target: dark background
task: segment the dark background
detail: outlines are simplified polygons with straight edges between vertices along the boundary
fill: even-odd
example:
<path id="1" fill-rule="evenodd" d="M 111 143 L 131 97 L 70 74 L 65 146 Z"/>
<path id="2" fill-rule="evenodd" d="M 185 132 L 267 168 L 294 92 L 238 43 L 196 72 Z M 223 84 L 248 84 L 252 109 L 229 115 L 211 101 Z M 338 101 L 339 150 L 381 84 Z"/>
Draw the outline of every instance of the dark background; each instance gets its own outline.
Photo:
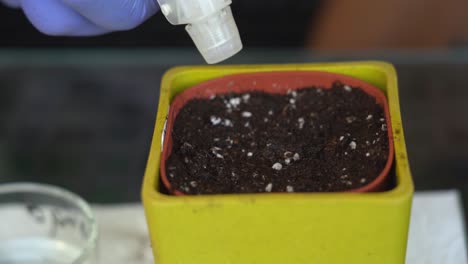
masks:
<path id="1" fill-rule="evenodd" d="M 158 14 L 136 29 L 92 38 L 45 37 L 34 29 L 20 11 L 0 6 L 0 115 L 0 183 L 15 181 L 31 181 L 55 184 L 68 188 L 95 203 L 137 202 L 155 120 L 161 76 L 170 67 L 185 64 L 204 64 L 183 28 L 171 26 L 162 15 Z M 307 48 L 307 35 L 323 7 L 323 2 L 300 0 L 238 0 L 232 5 L 246 50 L 226 63 L 281 63 L 381 59 L 395 63 L 398 72 L 404 125 L 412 170 L 417 190 L 458 189 L 462 191 L 465 208 L 468 204 L 468 79 L 468 50 L 444 48 L 427 49 L 422 47 L 409 50 L 381 48 L 377 53 L 374 49 L 353 50 L 345 54 L 339 53 L 320 54 Z M 343 33 L 348 29 L 344 24 Z"/>
<path id="2" fill-rule="evenodd" d="M 82 38 L 50 37 L 43 35 L 33 28 L 21 11 L 0 6 L 0 32 L 2 32 L 0 45 L 14 47 L 88 47 L 159 47 L 163 46 L 178 47 L 189 47 L 193 45 L 191 39 L 185 31 L 184 26 L 172 26 L 161 13 L 156 14 L 142 25 L 130 31 L 113 33 L 103 36 L 88 38 Z M 245 46 L 278 47 L 303 47 L 310 21 L 318 11 L 320 6 L 320 0 L 236 0 L 232 6 L 238 27 Z"/>
<path id="3" fill-rule="evenodd" d="M 197 53 L 189 49 L 182 52 L 178 50 L 133 52 L 129 51 L 100 51 L 36 52 L 15 51 L 3 52 L 0 61 L 0 142 L 0 182 L 23 180 L 51 183 L 66 187 L 95 202 L 121 202 L 138 201 L 140 188 L 155 121 L 160 81 L 163 73 L 173 65 L 174 57 L 180 56 L 191 64 L 203 63 Z M 398 72 L 403 119 L 412 170 L 417 190 L 459 189 L 463 192 L 465 203 L 468 190 L 468 121 L 466 117 L 468 97 L 468 81 L 465 77 L 468 65 L 460 62 L 460 53 L 449 58 L 432 55 L 425 55 L 427 61 L 420 64 L 418 57 L 389 55 L 374 56 L 395 63 Z M 322 57 L 304 52 L 282 50 L 258 51 L 246 50 L 230 62 L 237 63 L 306 62 L 344 60 L 345 58 Z"/>

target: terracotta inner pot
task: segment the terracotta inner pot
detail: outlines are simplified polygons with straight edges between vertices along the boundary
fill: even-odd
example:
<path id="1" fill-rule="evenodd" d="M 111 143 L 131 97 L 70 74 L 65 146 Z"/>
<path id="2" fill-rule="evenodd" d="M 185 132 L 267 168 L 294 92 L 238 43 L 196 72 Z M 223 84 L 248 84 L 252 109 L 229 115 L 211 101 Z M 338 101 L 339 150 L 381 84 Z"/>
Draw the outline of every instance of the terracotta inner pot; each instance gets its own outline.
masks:
<path id="1" fill-rule="evenodd" d="M 189 101 L 193 99 L 207 99 L 214 95 L 230 93 L 245 93 L 257 91 L 273 94 L 285 94 L 290 90 L 297 90 L 303 88 L 315 86 L 325 89 L 331 88 L 334 82 L 339 82 L 360 89 L 376 99 L 376 101 L 383 109 L 385 114 L 387 127 L 389 148 L 388 159 L 384 168 L 377 177 L 366 185 L 356 189 L 349 190 L 346 192 L 370 192 L 383 191 L 387 185 L 388 175 L 392 165 L 394 157 L 394 149 L 389 109 L 386 97 L 382 91 L 368 83 L 358 79 L 344 75 L 325 72 L 309 71 L 297 71 L 293 72 L 271 72 L 251 73 L 231 75 L 201 83 L 192 87 L 177 95 L 171 104 L 166 125 L 163 134 L 163 141 L 160 171 L 162 182 L 169 191 L 176 195 L 185 195 L 180 191 L 172 188 L 166 174 L 166 162 L 172 151 L 172 137 L 170 131 L 172 131 L 177 115 L 181 108 Z"/>

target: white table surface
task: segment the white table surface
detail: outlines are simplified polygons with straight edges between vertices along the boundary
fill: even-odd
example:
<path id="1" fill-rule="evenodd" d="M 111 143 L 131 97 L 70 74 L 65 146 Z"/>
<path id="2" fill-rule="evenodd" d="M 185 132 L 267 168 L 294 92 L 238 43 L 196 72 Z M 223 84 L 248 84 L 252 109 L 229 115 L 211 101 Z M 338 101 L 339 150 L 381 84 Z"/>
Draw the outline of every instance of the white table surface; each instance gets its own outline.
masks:
<path id="1" fill-rule="evenodd" d="M 468 264 L 466 246 L 463 215 L 460 197 L 457 191 L 438 191 L 436 192 L 420 192 L 415 194 L 413 204 L 407 255 L 407 264 Z M 121 205 L 104 206 L 98 205 L 93 206 L 100 228 L 99 255 L 99 264 L 154 264 L 143 210 L 140 204 Z"/>

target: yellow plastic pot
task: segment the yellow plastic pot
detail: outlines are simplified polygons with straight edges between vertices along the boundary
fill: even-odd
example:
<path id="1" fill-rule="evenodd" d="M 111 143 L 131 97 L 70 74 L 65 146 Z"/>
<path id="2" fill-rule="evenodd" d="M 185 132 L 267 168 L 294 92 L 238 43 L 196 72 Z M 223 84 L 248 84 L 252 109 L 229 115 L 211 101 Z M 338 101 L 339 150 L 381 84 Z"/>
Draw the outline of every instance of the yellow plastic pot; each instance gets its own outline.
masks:
<path id="1" fill-rule="evenodd" d="M 404 140 L 400 111 L 396 73 L 390 64 L 378 62 L 354 62 L 346 63 L 284 65 L 201 66 L 175 68 L 166 73 L 162 81 L 157 119 L 142 190 L 142 195 L 156 263 L 161 264 L 218 264 L 223 263 L 236 264 L 333 263 L 362 264 L 404 264 L 413 187 Z M 161 139 L 170 102 L 176 94 L 192 86 L 208 80 L 236 73 L 271 71 L 296 71 L 325 71 L 344 74 L 366 81 L 379 88 L 387 95 L 390 111 L 395 151 L 395 187 L 389 191 L 370 193 L 278 193 L 184 196 L 163 195 L 159 190 L 160 181 L 159 176 L 161 149 Z"/>

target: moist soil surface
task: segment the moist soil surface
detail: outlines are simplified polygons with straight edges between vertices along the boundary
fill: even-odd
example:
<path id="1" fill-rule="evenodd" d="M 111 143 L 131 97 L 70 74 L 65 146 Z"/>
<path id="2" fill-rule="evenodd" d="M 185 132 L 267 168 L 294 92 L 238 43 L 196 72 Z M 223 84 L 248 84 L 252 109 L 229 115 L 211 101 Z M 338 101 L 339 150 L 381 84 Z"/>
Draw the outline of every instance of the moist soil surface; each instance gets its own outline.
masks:
<path id="1" fill-rule="evenodd" d="M 374 180 L 382 172 L 388 157 L 388 138 L 384 109 L 376 103 L 375 99 L 359 89 L 336 83 L 329 90 L 312 87 L 291 91 L 284 95 L 255 92 L 239 94 L 233 93 L 214 96 L 209 99 L 195 99 L 190 101 L 179 111 L 172 130 L 173 148 L 170 156 L 166 161 L 166 173 L 173 189 L 188 194 L 212 194 L 278 192 L 331 192 L 355 189 L 363 186 Z"/>

